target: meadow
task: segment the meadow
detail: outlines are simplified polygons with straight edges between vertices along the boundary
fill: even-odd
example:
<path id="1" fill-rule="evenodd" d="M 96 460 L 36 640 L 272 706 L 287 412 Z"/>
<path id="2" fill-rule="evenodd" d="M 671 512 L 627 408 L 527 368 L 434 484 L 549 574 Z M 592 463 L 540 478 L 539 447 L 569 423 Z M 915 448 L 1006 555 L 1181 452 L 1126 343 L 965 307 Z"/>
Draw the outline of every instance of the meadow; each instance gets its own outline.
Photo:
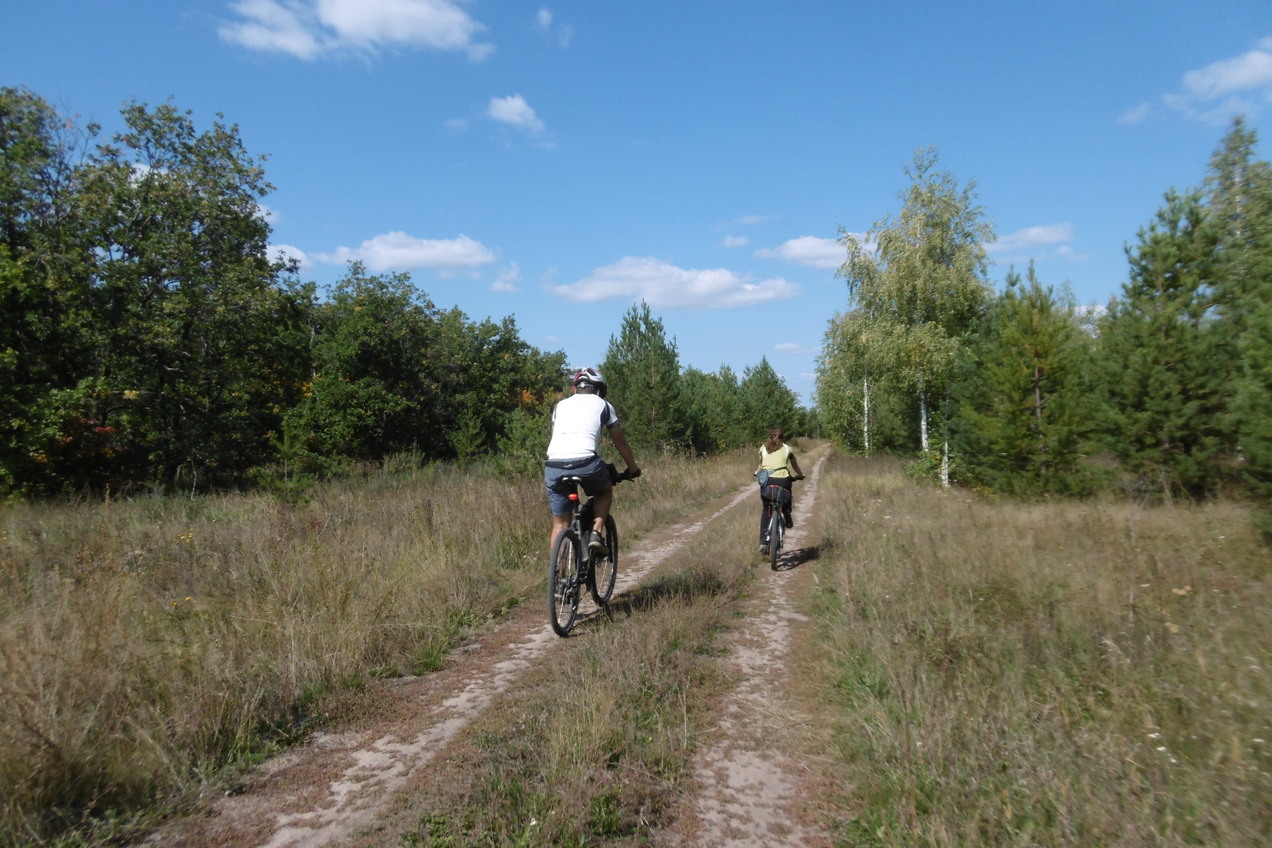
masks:
<path id="1" fill-rule="evenodd" d="M 821 484 L 841 495 L 825 499 L 821 590 L 810 602 L 818 611 L 826 700 L 836 733 L 835 755 L 842 778 L 836 830 L 841 845 L 1124 845 L 1265 845 L 1272 842 L 1272 594 L 1269 549 L 1256 537 L 1244 506 L 1231 503 L 1161 507 L 1122 502 L 1011 503 L 913 484 L 891 461 L 854 459 L 835 462 Z"/>
<path id="2" fill-rule="evenodd" d="M 916 483 L 895 460 L 833 456 L 822 475 L 805 607 L 811 619 L 797 651 L 808 713 L 834 739 L 819 765 L 830 773 L 823 823 L 839 845 L 1258 845 L 1272 840 L 1271 597 L 1267 552 L 1239 503 L 1157 506 L 1116 501 L 1017 503 Z M 318 485 L 292 503 L 254 494 L 2 506 L 0 522 L 0 845 L 103 845 L 141 833 L 158 817 L 183 811 L 271 753 L 356 711 L 376 677 L 429 673 L 465 637 L 523 604 L 540 605 L 547 522 L 537 477 L 405 462 Z M 401 845 L 647 844 L 676 793 L 684 792 L 686 765 L 729 682 L 716 662 L 745 596 L 762 575 L 752 545 L 754 515 L 738 509 L 616 601 L 614 620 L 598 625 L 472 725 L 455 746 L 444 790 L 404 800 L 397 812 Z M 626 546 L 748 481 L 750 452 L 703 461 L 671 456 L 644 462 L 646 478 L 620 488 L 618 514 Z"/>

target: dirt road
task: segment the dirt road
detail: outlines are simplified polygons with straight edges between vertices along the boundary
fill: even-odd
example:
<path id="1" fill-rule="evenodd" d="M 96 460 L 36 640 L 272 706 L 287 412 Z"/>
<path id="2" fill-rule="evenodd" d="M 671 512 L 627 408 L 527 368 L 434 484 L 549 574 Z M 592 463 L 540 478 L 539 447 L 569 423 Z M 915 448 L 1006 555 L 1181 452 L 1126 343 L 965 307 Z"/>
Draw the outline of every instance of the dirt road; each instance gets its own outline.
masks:
<path id="1" fill-rule="evenodd" d="M 145 845 L 202 848 L 309 848 L 344 845 L 375 826 L 398 792 L 445 750 L 448 744 L 476 717 L 563 644 L 548 625 L 539 604 L 529 604 L 460 650 L 445 669 L 425 676 L 394 681 L 385 697 L 378 698 L 375 712 L 340 730 L 322 733 L 261 766 L 232 794 L 213 800 L 207 814 L 171 824 L 147 840 Z M 799 644 L 801 619 L 792 602 L 812 576 L 806 526 L 814 512 L 823 457 L 815 463 L 796 504 L 800 523 L 790 532 L 780 568 L 771 572 L 765 564 L 741 626 L 720 659 L 739 683 L 718 710 L 719 722 L 692 768 L 692 784 L 673 818 L 674 829 L 656 834 L 658 844 L 705 846 L 830 845 L 815 824 L 817 724 L 801 713 L 792 688 L 801 677 L 791 646 Z M 754 488 L 747 485 L 710 516 L 645 539 L 624 552 L 616 596 L 638 585 L 653 569 L 731 510 L 754 508 Z"/>

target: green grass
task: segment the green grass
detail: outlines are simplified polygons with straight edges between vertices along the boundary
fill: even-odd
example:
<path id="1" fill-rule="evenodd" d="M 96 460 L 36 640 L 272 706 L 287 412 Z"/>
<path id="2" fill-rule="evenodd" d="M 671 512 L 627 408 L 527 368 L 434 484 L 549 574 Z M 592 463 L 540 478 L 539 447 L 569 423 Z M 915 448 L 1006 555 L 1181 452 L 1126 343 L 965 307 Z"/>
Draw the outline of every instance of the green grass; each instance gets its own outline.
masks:
<path id="1" fill-rule="evenodd" d="M 821 590 L 814 601 L 825 652 L 823 693 L 832 704 L 843 785 L 837 830 L 840 845 L 1260 845 L 1272 841 L 1272 596 L 1266 548 L 1261 547 L 1242 507 L 1231 504 L 1149 509 L 1115 503 L 1056 503 L 1032 505 L 986 500 L 908 482 L 892 462 L 837 459 L 822 479 L 826 556 L 818 565 Z"/>

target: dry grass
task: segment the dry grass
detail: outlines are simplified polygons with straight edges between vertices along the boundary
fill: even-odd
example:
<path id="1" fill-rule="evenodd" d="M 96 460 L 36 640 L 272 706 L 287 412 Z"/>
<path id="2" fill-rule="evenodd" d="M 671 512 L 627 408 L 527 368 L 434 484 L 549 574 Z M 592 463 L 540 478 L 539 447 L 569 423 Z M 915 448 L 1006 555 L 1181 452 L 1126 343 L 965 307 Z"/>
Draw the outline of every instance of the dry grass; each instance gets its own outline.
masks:
<path id="1" fill-rule="evenodd" d="M 439 848 L 484 845 L 644 845 L 666 822 L 667 809 L 684 793 L 689 760 L 704 729 L 716 719 L 720 694 L 732 685 L 712 658 L 722 631 L 736 623 L 737 602 L 760 566 L 748 530 L 755 517 L 750 510 L 735 510 L 724 519 L 728 525 L 678 552 L 639 587 L 615 600 L 613 621 L 594 619 L 523 686 L 478 719 L 410 805 L 412 821 L 401 843 Z"/>
<path id="2" fill-rule="evenodd" d="M 526 598 L 538 600 L 548 522 L 541 481 L 433 466 L 417 470 L 405 462 L 395 469 L 316 487 L 307 502 L 292 505 L 253 495 L 0 507 L 0 845 L 100 843 L 122 833 L 304 734 L 356 694 L 369 676 L 434 669 L 465 631 Z M 703 464 L 680 457 L 641 457 L 647 477 L 620 488 L 616 506 L 626 540 L 735 485 L 747 472 L 740 456 Z"/>
<path id="3" fill-rule="evenodd" d="M 844 778 L 838 836 L 842 845 L 1262 845 L 1272 840 L 1272 599 L 1267 550 L 1259 546 L 1243 508 L 1229 504 L 1155 510 L 1110 503 L 1024 505 L 984 500 L 913 484 L 891 462 L 838 459 L 826 471 L 821 502 L 827 508 L 817 604 L 827 652 L 827 697 L 838 703 L 838 754 Z"/>

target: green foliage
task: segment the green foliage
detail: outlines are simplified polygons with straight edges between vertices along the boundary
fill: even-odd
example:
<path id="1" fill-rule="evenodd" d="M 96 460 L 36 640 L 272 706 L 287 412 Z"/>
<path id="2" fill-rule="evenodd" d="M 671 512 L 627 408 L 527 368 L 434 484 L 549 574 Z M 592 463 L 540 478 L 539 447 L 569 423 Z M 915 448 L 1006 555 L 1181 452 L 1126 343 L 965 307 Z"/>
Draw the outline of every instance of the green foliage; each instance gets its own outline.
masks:
<path id="1" fill-rule="evenodd" d="M 307 449 L 315 456 L 377 461 L 399 452 L 416 451 L 425 458 L 474 457 L 494 450 L 512 412 L 540 407 L 560 381 L 564 356 L 539 352 L 520 339 L 514 321 L 472 323 L 458 309 L 440 312 L 406 274 L 368 275 L 361 263 L 352 263 L 345 277 L 337 283 L 328 301 L 315 309 L 314 374 L 303 399 L 288 415 L 288 419 L 304 436 Z"/>
<path id="2" fill-rule="evenodd" d="M 300 283 L 291 264 L 266 258 L 269 229 L 258 204 L 270 190 L 261 161 L 244 150 L 236 127 L 216 121 L 205 131 L 169 103 L 153 109 L 133 102 L 123 110 L 125 130 L 74 160 L 75 144 L 97 134 L 92 126 L 82 135 L 34 93 L 5 87 L 0 90 L 0 376 L 7 389 L 0 398 L 0 492 L 38 493 L 142 484 L 194 490 L 251 479 L 290 492 L 296 474 L 412 452 L 426 458 L 489 453 L 516 410 L 541 408 L 560 383 L 564 355 L 537 351 L 519 337 L 514 320 L 471 322 L 459 310 L 438 311 L 405 275 L 375 277 L 354 265 L 326 303 L 318 303 L 314 285 Z M 280 431 L 294 456 L 277 470 Z"/>
<path id="3" fill-rule="evenodd" d="M 915 395 L 895 371 L 888 367 L 890 331 L 880 322 L 871 321 L 864 311 L 856 310 L 835 316 L 829 323 L 817 369 L 817 392 L 821 426 L 826 435 L 846 449 L 867 454 L 878 451 L 907 451 L 912 449 L 913 423 L 916 419 L 917 405 Z"/>
<path id="4" fill-rule="evenodd" d="M 1256 500 L 1265 532 L 1272 534 L 1272 165 L 1253 159 L 1256 136 L 1238 117 L 1212 160 L 1206 182 L 1212 221 L 1221 231 L 1215 294 L 1230 375 L 1228 406 L 1230 429 L 1237 441 L 1237 451 L 1245 483 Z"/>
<path id="5" fill-rule="evenodd" d="M 1023 286 L 1019 274 L 1009 273 L 1007 289 L 991 309 L 965 353 L 952 391 L 957 404 L 951 427 L 951 452 L 957 460 L 955 477 L 962 482 L 1020 496 L 1076 493 L 1089 488 L 1080 472 L 1081 449 L 1091 429 L 1091 404 L 1087 402 L 1084 376 L 1090 359 L 1087 341 L 1078 324 L 1073 298 L 1061 298 L 1038 281 L 1031 263 Z"/>
<path id="6" fill-rule="evenodd" d="M 599 366 L 610 387 L 608 398 L 616 407 L 628 438 L 635 445 L 650 447 L 680 447 L 687 444 L 689 432 L 685 411 L 686 402 L 682 391 L 679 358 L 674 340 L 667 341 L 661 320 L 654 318 L 648 305 L 643 302 L 625 313 L 618 337 L 611 336 L 605 360 Z"/>
<path id="7" fill-rule="evenodd" d="M 681 384 L 686 404 L 686 412 L 689 423 L 689 442 L 695 452 L 705 454 L 725 451 L 749 443 L 752 427 L 745 414 L 740 401 L 738 377 L 726 366 L 714 373 L 707 373 L 691 367 L 686 369 L 681 376 Z"/>
<path id="8" fill-rule="evenodd" d="M 975 199 L 974 182 L 959 189 L 949 173 L 934 171 L 938 155 L 931 149 L 916 151 L 913 166 L 906 170 L 912 184 L 904 195 L 901 215 L 877 222 L 864 239 L 841 230 L 841 240 L 848 254 L 838 273 L 846 279 L 855 315 L 830 354 L 825 354 L 819 370 L 833 373 L 829 385 L 844 389 L 851 382 L 864 381 L 863 390 L 876 398 L 881 390 L 908 393 L 918 398 L 919 417 L 911 425 L 911 444 L 926 451 L 930 410 L 942 400 L 966 336 L 984 308 L 991 291 L 985 278 L 986 256 L 984 246 L 994 235 Z M 889 379 L 874 388 L 870 384 L 885 372 Z M 863 421 L 874 424 L 863 402 Z M 851 358 L 846 364 L 834 361 L 840 356 Z M 868 430 L 863 430 L 863 442 L 868 442 Z"/>
<path id="9" fill-rule="evenodd" d="M 1101 324 L 1099 360 L 1101 384 L 1105 397 L 1104 435 L 1107 447 L 1135 478 L 1137 491 L 1170 497 L 1179 494 L 1197 497 L 1212 492 L 1218 480 L 1217 461 L 1224 443 L 1222 382 L 1228 363 L 1222 355 L 1222 332 L 1211 313 L 1209 295 L 1215 272 L 1216 230 L 1208 224 L 1199 193 L 1180 194 L 1171 190 L 1152 225 L 1141 231 L 1139 247 L 1128 251 L 1132 272 L 1121 301 L 1114 301 Z"/>

